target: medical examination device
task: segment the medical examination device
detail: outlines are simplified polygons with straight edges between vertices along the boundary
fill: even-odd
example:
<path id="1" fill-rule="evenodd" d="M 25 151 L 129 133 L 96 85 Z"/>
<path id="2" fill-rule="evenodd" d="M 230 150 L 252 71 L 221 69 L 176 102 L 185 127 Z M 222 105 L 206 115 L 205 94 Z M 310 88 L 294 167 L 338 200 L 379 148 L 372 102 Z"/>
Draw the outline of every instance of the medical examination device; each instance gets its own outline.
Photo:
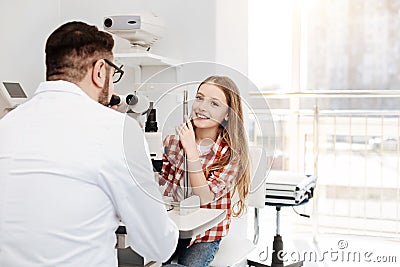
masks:
<path id="1" fill-rule="evenodd" d="M 188 172 L 188 164 L 187 155 L 185 151 L 184 152 L 184 185 L 183 183 L 184 191 L 184 199 L 187 199 L 189 196 L 189 185 L 190 187 Z M 188 114 L 188 91 L 186 87 L 184 90 L 183 109 L 183 122 L 186 123 L 186 119 L 189 117 Z"/>
<path id="2" fill-rule="evenodd" d="M 133 52 L 137 50 L 149 50 L 162 36 L 165 29 L 164 24 L 158 16 L 150 12 L 140 12 L 140 14 L 116 15 L 107 16 L 103 18 L 103 29 L 119 37 L 129 41 Z M 149 146 L 150 154 L 155 171 L 161 171 L 163 146 L 162 145 L 162 133 L 158 131 L 156 116 L 156 111 L 153 107 L 153 103 L 143 96 L 138 95 L 135 93 L 122 96 L 116 96 L 112 98 L 110 104 L 114 105 L 118 104 L 118 111 L 125 112 L 129 115 L 139 120 L 140 115 L 147 115 L 145 126 L 145 137 Z"/>
<path id="3" fill-rule="evenodd" d="M 138 48 L 149 50 L 154 44 L 158 40 L 162 37 L 164 30 L 164 25 L 158 16 L 152 13 L 144 13 L 139 15 L 123 15 L 109 16 L 105 17 L 103 21 L 103 25 L 105 30 L 118 36 L 129 41 L 133 47 Z"/>
<path id="4" fill-rule="evenodd" d="M 150 105 L 150 101 L 145 96 L 141 95 L 138 95 L 135 91 L 134 93 L 125 95 L 112 95 L 109 105 L 112 106 L 118 105 L 118 111 L 123 112 L 132 112 L 137 113 L 143 115 L 147 113 L 151 107 Z"/>
<path id="5" fill-rule="evenodd" d="M 15 82 L 2 82 L 3 86 L 0 87 L 0 94 L 6 105 L 5 108 L 11 108 L 22 103 L 26 101 L 28 97 L 27 96 L 20 84 L 21 83 Z"/>
<path id="6" fill-rule="evenodd" d="M 118 105 L 117 111 L 124 113 L 136 119 L 141 116 L 146 115 L 145 130 L 145 137 L 147 141 L 149 148 L 150 157 L 152 161 L 154 169 L 157 173 L 161 171 L 162 163 L 162 156 L 163 152 L 162 141 L 162 133 L 158 131 L 157 118 L 156 114 L 156 110 L 153 106 L 153 102 L 150 102 L 145 96 L 134 94 L 120 95 L 112 95 L 109 105 L 112 106 Z"/>

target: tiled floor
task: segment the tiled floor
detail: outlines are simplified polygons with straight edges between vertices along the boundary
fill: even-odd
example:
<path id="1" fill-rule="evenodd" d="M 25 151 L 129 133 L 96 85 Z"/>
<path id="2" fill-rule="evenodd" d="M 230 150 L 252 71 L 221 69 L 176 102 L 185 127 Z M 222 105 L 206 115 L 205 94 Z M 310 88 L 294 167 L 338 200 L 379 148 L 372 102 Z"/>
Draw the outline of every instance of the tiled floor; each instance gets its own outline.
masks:
<path id="1" fill-rule="evenodd" d="M 377 238 L 355 236 L 331 235 L 324 234 L 319 235 L 315 243 L 310 236 L 302 234 L 286 234 L 284 237 L 284 255 L 283 259 L 289 264 L 294 262 L 300 259 L 304 261 L 304 266 L 311 267 L 349 266 L 400 266 L 400 243 L 388 240 L 381 240 Z M 249 258 L 262 263 L 270 264 L 271 258 L 272 240 L 266 243 L 261 242 L 258 245 L 256 250 L 251 254 Z"/>
<path id="2" fill-rule="evenodd" d="M 304 260 L 304 266 L 308 267 L 355 266 L 382 266 L 386 267 L 396 266 L 400 266 L 400 240 L 396 238 L 350 234 L 345 235 L 337 233 L 319 231 L 317 234 L 313 235 L 312 220 L 300 217 L 290 210 L 282 213 L 281 220 L 281 234 L 283 238 L 284 248 L 284 260 L 289 264 L 299 259 Z M 270 265 L 271 258 L 273 237 L 275 234 L 275 211 L 272 209 L 263 209 L 260 215 L 261 226 L 260 231 L 260 238 L 257 247 L 249 257 L 250 259 Z M 252 233 L 252 224 L 248 223 L 248 232 Z"/>

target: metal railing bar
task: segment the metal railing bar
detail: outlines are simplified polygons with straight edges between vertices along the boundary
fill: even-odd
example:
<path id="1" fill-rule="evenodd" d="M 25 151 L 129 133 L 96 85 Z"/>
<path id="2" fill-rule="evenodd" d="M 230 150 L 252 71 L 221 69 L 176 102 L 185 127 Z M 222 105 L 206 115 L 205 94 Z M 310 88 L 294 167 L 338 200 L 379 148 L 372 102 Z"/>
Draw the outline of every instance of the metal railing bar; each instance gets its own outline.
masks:
<path id="1" fill-rule="evenodd" d="M 382 218 L 378 216 L 376 217 L 370 216 L 366 216 L 365 218 L 368 220 L 379 220 L 393 222 L 398 222 L 398 219 L 396 218 Z M 334 214 L 321 212 L 319 211 L 318 215 L 323 216 L 329 216 L 341 218 L 350 218 L 348 217 L 350 216 L 339 214 Z M 364 217 L 365 216 L 358 216 L 357 215 L 349 217 L 352 219 L 364 219 Z M 391 230 L 390 232 L 392 232 Z"/>
<path id="2" fill-rule="evenodd" d="M 363 213 L 364 225 L 363 229 L 366 229 L 366 225 L 367 209 L 367 180 L 368 166 L 367 162 L 368 162 L 366 154 L 367 156 L 368 152 L 368 143 L 367 138 L 365 138 L 364 145 L 364 178 L 363 185 L 364 183 L 363 192 Z M 365 137 L 368 137 L 368 118 L 369 117 L 365 116 Z"/>
<path id="3" fill-rule="evenodd" d="M 352 189 L 353 179 L 357 179 L 356 184 L 361 186 L 358 195 L 360 201 L 350 198 L 342 205 L 338 200 L 343 198 L 337 188 L 335 178 L 328 185 L 333 191 L 332 211 L 316 210 L 316 216 L 333 216 L 346 219 L 347 225 L 343 225 L 344 229 L 350 230 L 354 229 L 363 232 L 368 235 L 374 232 L 400 234 L 400 144 L 397 137 L 400 137 L 400 109 L 393 110 L 353 109 L 319 109 L 318 114 L 319 121 L 312 131 L 315 135 L 317 127 L 324 127 L 322 138 L 329 138 L 324 141 L 333 146 L 333 164 L 336 169 L 340 154 L 344 165 L 348 164 L 347 177 L 343 177 L 343 193 L 349 196 L 353 193 Z M 282 127 L 286 123 L 293 123 L 298 130 L 297 134 L 284 132 L 280 129 L 281 136 L 278 141 L 283 151 L 288 146 L 286 138 L 294 138 L 296 142 L 295 146 L 296 154 L 301 156 L 305 159 L 309 152 L 310 147 L 300 142 L 309 143 L 308 135 L 310 128 L 304 128 L 304 122 L 311 126 L 312 118 L 316 118 L 315 110 L 311 108 L 296 108 L 292 109 L 288 108 L 270 109 L 255 109 L 251 112 L 256 115 L 253 119 L 270 120 L 272 115 L 273 121 L 278 120 L 278 124 Z M 341 92 L 329 91 L 323 97 L 353 97 L 400 97 L 400 90 L 387 92 L 383 91 L 371 91 Z M 394 174 L 390 173 L 391 186 L 393 193 L 386 195 L 385 183 L 389 178 L 383 176 L 387 174 L 384 163 L 386 153 L 390 153 L 391 161 L 391 167 L 394 168 Z M 376 188 L 376 207 L 372 214 L 368 209 L 368 204 L 371 199 L 371 192 L 368 186 L 370 179 L 380 179 L 375 182 Z M 390 229 L 367 229 L 369 220 L 382 220 L 382 222 L 396 222 L 390 224 Z M 317 102 L 322 92 L 320 91 L 316 95 L 311 92 L 301 92 L 302 96 L 294 92 L 288 92 L 278 97 L 282 98 L 301 97 L 315 97 Z M 300 161 L 292 163 L 282 156 L 282 168 L 285 169 L 290 166 L 298 169 L 301 168 Z M 324 143 L 321 147 L 314 142 L 313 147 L 313 153 L 332 153 L 323 149 L 329 148 Z M 385 214 L 387 201 L 390 195 L 390 201 L 394 202 L 391 207 L 397 210 L 391 214 Z M 372 149 L 374 156 L 373 160 L 377 157 L 375 164 L 370 164 L 369 154 Z M 359 225 L 355 226 L 350 223 L 352 219 L 360 219 Z M 390 143 L 383 143 L 386 137 L 391 142 L 397 142 L 396 148 Z M 361 165 L 354 176 L 354 162 Z M 327 224 L 321 221 L 317 226 L 323 228 Z M 341 141 L 343 137 L 347 138 L 343 141 L 349 146 L 343 147 Z M 344 209 L 343 215 L 337 212 L 338 207 Z M 372 136 L 377 139 L 378 145 L 374 145 L 375 139 L 369 138 Z M 338 225 L 330 225 L 331 228 L 341 227 Z M 303 170 L 308 165 L 304 161 Z M 371 166 L 376 166 L 371 173 Z M 361 157 L 365 157 L 363 161 L 359 161 Z M 396 176 L 396 181 L 392 180 L 394 175 Z M 337 139 L 339 133 L 341 139 Z M 372 172 L 375 176 L 371 177 Z M 315 199 L 317 202 L 318 194 Z M 304 138 L 301 134 L 305 134 Z"/>
<path id="4" fill-rule="evenodd" d="M 397 163 L 396 161 L 397 167 L 397 180 L 396 184 L 397 188 L 397 199 L 396 204 L 397 202 L 396 209 L 396 217 L 399 218 L 400 218 L 400 213 L 399 215 L 400 209 L 399 205 L 400 201 L 400 159 L 400 145 L 398 142 L 396 149 L 397 147 Z M 400 136 L 400 116 L 397 121 L 397 136 Z M 399 234 L 400 229 L 400 220 L 397 220 L 397 226 L 396 233 Z"/>
<path id="5" fill-rule="evenodd" d="M 374 116 L 387 115 L 400 116 L 400 110 L 327 110 L 319 109 L 319 115 L 328 115 L 333 114 L 338 115 L 343 114 L 345 115 L 350 114 L 363 116 L 368 115 L 376 115 Z M 285 115 L 304 115 L 313 116 L 314 111 L 311 109 L 302 109 L 295 111 L 293 111 L 289 109 L 269 109 L 269 111 L 273 111 L 274 112 L 271 112 L 272 117 L 274 114 Z M 268 111 L 267 113 L 265 109 L 253 109 L 253 114 L 258 115 L 269 115 Z"/>
<path id="6" fill-rule="evenodd" d="M 349 194 L 351 192 L 350 187 L 350 180 L 352 168 L 351 167 L 353 155 L 353 149 L 352 128 L 353 124 L 352 123 L 352 114 L 350 114 L 349 121 L 349 133 L 350 147 L 349 151 L 348 168 L 348 175 L 349 179 L 347 179 L 347 180 L 348 185 L 347 190 Z M 352 218 L 351 210 L 352 204 L 352 200 L 350 197 L 348 207 L 348 218 Z M 346 224 L 350 227 L 350 223 Z"/>
<path id="7" fill-rule="evenodd" d="M 381 144 L 379 152 L 380 160 L 380 199 L 379 203 L 380 213 L 380 217 L 383 217 L 383 167 L 384 169 L 383 162 L 383 147 Z M 384 137 L 384 115 L 382 115 L 381 118 L 381 126 L 380 124 L 381 130 L 381 135 L 380 137 L 383 141 Z"/>
<path id="8" fill-rule="evenodd" d="M 298 97 L 299 98 L 341 98 L 345 97 L 352 98 L 365 98 L 390 97 L 400 97 L 400 90 L 314 90 L 292 91 L 275 90 L 273 91 L 254 91 L 249 91 L 249 96 L 252 97 L 278 98 Z"/>

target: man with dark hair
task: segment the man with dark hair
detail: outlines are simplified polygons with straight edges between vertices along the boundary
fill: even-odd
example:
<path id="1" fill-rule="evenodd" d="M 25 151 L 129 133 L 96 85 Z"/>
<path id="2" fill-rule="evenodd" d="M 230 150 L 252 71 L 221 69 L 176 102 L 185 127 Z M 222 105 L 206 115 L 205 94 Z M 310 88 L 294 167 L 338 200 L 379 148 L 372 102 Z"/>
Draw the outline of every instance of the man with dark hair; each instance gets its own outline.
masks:
<path id="1" fill-rule="evenodd" d="M 94 75 L 103 67 L 110 68 L 106 65 L 107 61 L 111 62 L 113 57 L 112 50 L 114 43 L 113 37 L 105 32 L 98 31 L 97 27 L 88 25 L 82 22 L 71 22 L 64 25 L 53 32 L 47 41 L 45 50 L 46 54 L 46 80 L 51 81 L 62 80 L 77 84 L 82 81 L 90 68 L 93 68 Z M 109 91 L 109 82 L 110 76 L 107 71 L 103 83 L 101 92 L 93 91 L 98 94 L 98 102 L 104 105 L 108 104 L 110 92 Z M 94 83 L 99 82 L 98 77 L 92 77 Z M 81 87 L 90 97 L 92 92 L 87 92 L 85 87 Z M 98 59 L 105 59 L 103 61 Z"/>
<path id="2" fill-rule="evenodd" d="M 143 134 L 136 121 L 107 107 L 113 92 L 113 83 L 121 78 L 123 70 L 114 64 L 112 50 L 114 42 L 110 35 L 82 22 L 70 22 L 61 26 L 50 35 L 46 44 L 46 82 L 42 82 L 32 98 L 7 114 L 0 121 L 0 266 L 58 266 L 117 266 L 115 245 L 116 241 L 115 231 L 121 221 L 125 223 L 131 247 L 147 260 L 165 261 L 171 256 L 177 243 L 178 230 L 168 216 L 156 183 Z"/>

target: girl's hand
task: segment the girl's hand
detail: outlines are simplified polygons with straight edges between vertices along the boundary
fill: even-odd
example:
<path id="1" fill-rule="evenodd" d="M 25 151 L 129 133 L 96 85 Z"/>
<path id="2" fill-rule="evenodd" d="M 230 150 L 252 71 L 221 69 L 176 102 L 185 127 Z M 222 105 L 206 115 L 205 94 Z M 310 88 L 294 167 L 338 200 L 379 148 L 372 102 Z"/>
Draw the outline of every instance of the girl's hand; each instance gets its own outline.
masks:
<path id="1" fill-rule="evenodd" d="M 197 160 L 199 157 L 197 150 L 197 146 L 195 140 L 195 135 L 193 127 L 191 120 L 188 120 L 187 116 L 185 116 L 186 123 L 184 123 L 176 128 L 176 131 L 179 136 L 179 138 L 186 153 L 188 160 Z"/>

